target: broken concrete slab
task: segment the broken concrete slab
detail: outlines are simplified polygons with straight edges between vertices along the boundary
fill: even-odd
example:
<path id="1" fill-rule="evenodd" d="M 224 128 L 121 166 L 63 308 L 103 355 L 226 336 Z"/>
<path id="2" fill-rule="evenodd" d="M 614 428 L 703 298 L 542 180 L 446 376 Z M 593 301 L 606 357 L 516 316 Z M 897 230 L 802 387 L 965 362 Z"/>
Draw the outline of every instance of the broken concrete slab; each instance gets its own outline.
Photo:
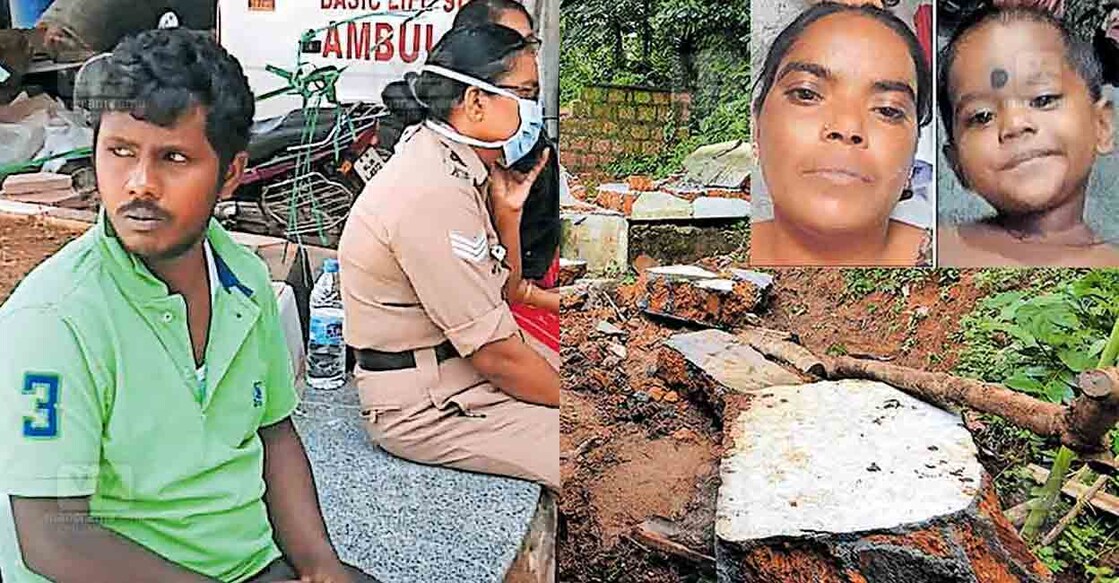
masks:
<path id="1" fill-rule="evenodd" d="M 562 229 L 561 256 L 578 259 L 586 262 L 588 273 L 597 275 L 606 273 L 621 274 L 628 269 L 628 224 L 624 216 L 619 213 L 604 210 L 593 212 L 561 212 Z"/>
<path id="2" fill-rule="evenodd" d="M 739 281 L 746 281 L 752 283 L 764 292 L 771 289 L 775 280 L 773 275 L 766 273 L 757 271 L 732 268 L 729 271 L 733 278 Z"/>
<path id="3" fill-rule="evenodd" d="M 758 308 L 765 299 L 762 291 L 750 282 L 718 278 L 716 274 L 695 266 L 670 266 L 647 269 L 643 291 L 638 300 L 638 306 L 648 313 L 714 327 L 731 328 L 755 322 L 756 317 L 752 312 Z"/>
<path id="4" fill-rule="evenodd" d="M 596 325 L 596 331 L 608 336 L 625 336 L 627 333 L 622 329 L 607 321 L 603 320 Z"/>
<path id="5" fill-rule="evenodd" d="M 730 198 L 700 197 L 693 200 L 693 218 L 700 219 L 723 219 L 748 218 L 751 213 L 751 205 L 749 200 Z"/>
<path id="6" fill-rule="evenodd" d="M 706 330 L 672 336 L 658 349 L 658 375 L 670 386 L 702 402 L 709 403 L 716 418 L 722 418 L 726 396 L 734 394 L 748 394 L 779 385 L 794 385 L 801 381 L 797 375 L 768 360 L 760 353 L 729 333 L 717 330 Z"/>
<path id="7" fill-rule="evenodd" d="M 587 270 L 587 262 L 582 260 L 576 260 L 561 258 L 559 267 L 560 267 L 557 285 L 560 287 L 571 285 L 586 274 Z"/>
<path id="8" fill-rule="evenodd" d="M 707 195 L 708 190 L 701 187 L 685 183 L 676 182 L 662 186 L 662 190 L 672 195 L 694 203 L 696 199 Z"/>
<path id="9" fill-rule="evenodd" d="M 642 193 L 633 204 L 630 216 L 632 220 L 648 220 L 687 219 L 692 218 L 692 205 L 687 201 L 676 197 L 664 192 L 655 191 Z"/>
<path id="10" fill-rule="evenodd" d="M 703 146 L 697 149 L 684 160 L 685 180 L 698 185 L 728 189 L 740 189 L 749 177 L 755 162 L 755 155 L 748 141 L 738 140 Z"/>
<path id="11" fill-rule="evenodd" d="M 722 460 L 716 524 L 716 557 L 720 580 L 773 582 L 793 580 L 836 581 L 1044 581 L 1049 576 L 1002 516 L 992 484 L 980 465 L 972 438 L 957 416 L 913 398 L 883 383 L 850 380 L 774 387 L 737 401 L 726 413 L 724 432 L 727 449 Z"/>
<path id="12" fill-rule="evenodd" d="M 651 277 L 662 277 L 677 280 L 701 280 L 718 278 L 718 274 L 707 270 L 701 267 L 693 265 L 669 265 L 671 266 L 654 267 L 647 270 L 647 274 Z"/>

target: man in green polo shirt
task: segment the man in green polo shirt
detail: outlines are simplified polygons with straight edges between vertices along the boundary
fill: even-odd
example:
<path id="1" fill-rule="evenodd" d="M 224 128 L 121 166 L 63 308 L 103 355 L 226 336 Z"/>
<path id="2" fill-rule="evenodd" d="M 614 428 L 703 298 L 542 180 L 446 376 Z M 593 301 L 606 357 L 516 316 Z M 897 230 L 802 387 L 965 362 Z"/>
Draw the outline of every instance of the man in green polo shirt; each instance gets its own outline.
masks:
<path id="1" fill-rule="evenodd" d="M 278 581 L 351 582 L 375 580 L 340 562 L 326 533 L 306 455 L 289 417 L 298 399 L 266 266 L 210 219 L 217 200 L 231 197 L 244 170 L 254 104 L 240 65 L 211 39 L 199 33 L 161 30 L 144 33 L 121 43 L 110 58 L 88 65 L 75 89 L 95 115 L 95 167 L 104 209 L 97 225 L 32 272 L 0 309 L 0 572 L 5 583 L 33 581 Z"/>

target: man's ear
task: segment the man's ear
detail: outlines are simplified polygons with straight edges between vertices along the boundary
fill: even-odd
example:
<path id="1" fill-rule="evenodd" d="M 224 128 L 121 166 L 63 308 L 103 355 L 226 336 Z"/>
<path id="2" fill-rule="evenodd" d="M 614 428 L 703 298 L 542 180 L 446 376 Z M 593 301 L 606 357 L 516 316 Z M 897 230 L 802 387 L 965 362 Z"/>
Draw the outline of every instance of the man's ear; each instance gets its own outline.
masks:
<path id="1" fill-rule="evenodd" d="M 965 188 L 969 188 L 965 177 L 959 164 L 958 153 L 953 143 L 949 142 L 942 145 L 942 151 L 950 167 L 960 183 Z"/>
<path id="2" fill-rule="evenodd" d="M 249 160 L 249 155 L 247 151 L 242 151 L 234 156 L 227 168 L 218 195 L 218 200 L 229 200 L 233 195 L 237 188 L 240 184 Z"/>
<path id="3" fill-rule="evenodd" d="M 1096 150 L 1098 154 L 1107 154 L 1113 151 L 1114 147 L 1114 139 L 1113 132 L 1114 128 L 1113 107 L 1112 103 L 1107 98 L 1102 98 L 1095 104 L 1096 124 Z"/>

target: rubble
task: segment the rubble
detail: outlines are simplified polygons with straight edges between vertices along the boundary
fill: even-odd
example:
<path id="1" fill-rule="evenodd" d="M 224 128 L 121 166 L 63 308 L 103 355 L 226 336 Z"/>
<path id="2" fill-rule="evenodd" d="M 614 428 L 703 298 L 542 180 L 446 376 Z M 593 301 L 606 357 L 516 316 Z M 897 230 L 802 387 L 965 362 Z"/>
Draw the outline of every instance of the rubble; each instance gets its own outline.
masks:
<path id="1" fill-rule="evenodd" d="M 731 328 L 755 322 L 757 317 L 752 314 L 765 302 L 765 292 L 750 280 L 722 278 L 719 275 L 695 266 L 670 266 L 647 269 L 644 291 L 637 305 L 648 313 L 714 327 Z"/>
<path id="2" fill-rule="evenodd" d="M 607 336 L 625 336 L 627 332 L 605 320 L 604 320 L 599 322 L 596 327 L 596 331 Z"/>
<path id="3" fill-rule="evenodd" d="M 560 258 L 560 271 L 557 285 L 561 287 L 570 285 L 585 275 L 587 271 L 587 261 L 575 260 Z"/>
<path id="4" fill-rule="evenodd" d="M 3 180 L 2 190 L 4 195 L 14 195 L 56 190 L 70 189 L 73 183 L 70 176 L 53 173 L 41 172 L 16 175 L 10 176 Z"/>

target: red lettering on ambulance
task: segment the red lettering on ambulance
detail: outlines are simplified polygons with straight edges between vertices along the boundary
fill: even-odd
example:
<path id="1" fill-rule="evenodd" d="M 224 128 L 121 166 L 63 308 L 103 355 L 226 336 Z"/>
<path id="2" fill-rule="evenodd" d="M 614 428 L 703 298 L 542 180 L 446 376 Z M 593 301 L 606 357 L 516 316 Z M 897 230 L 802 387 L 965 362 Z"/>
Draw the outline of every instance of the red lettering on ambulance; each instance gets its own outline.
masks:
<path id="1" fill-rule="evenodd" d="M 368 61 L 370 59 L 371 45 L 371 24 L 367 22 L 360 23 L 360 33 L 359 35 L 358 23 L 350 22 L 347 26 L 347 43 L 346 57 L 349 59 L 363 59 Z"/>
<path id="2" fill-rule="evenodd" d="M 339 31 L 337 27 L 332 25 L 327 29 L 326 38 L 324 43 L 322 56 L 325 57 L 329 56 L 333 53 L 337 58 L 342 58 L 341 40 Z"/>
<path id="3" fill-rule="evenodd" d="M 375 26 L 376 49 L 375 56 L 375 61 L 388 61 L 392 59 L 394 54 L 394 48 L 391 41 L 393 34 L 393 29 L 392 25 L 384 22 L 378 22 Z"/>
<path id="4" fill-rule="evenodd" d="M 413 63 L 421 56 L 421 32 L 426 32 L 426 37 L 425 50 L 430 50 L 433 40 L 433 25 L 429 24 L 422 26 L 417 24 L 412 26 L 411 42 L 409 43 L 408 35 L 406 30 L 401 30 L 400 47 L 400 56 L 404 63 Z M 411 45 L 411 49 L 409 51 L 409 45 Z"/>

